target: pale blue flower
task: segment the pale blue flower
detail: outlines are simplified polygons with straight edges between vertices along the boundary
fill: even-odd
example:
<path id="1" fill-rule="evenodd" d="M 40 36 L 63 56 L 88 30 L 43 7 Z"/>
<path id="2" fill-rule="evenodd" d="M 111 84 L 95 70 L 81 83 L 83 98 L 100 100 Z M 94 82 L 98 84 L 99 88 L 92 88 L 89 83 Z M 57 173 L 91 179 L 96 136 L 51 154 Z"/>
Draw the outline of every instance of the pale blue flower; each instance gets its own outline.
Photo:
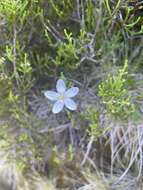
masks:
<path id="1" fill-rule="evenodd" d="M 77 87 L 72 87 L 68 89 L 66 89 L 66 87 L 65 82 L 61 79 L 60 78 L 57 82 L 56 87 L 57 92 L 53 91 L 45 91 L 44 93 L 45 97 L 52 101 L 56 101 L 53 106 L 52 111 L 55 114 L 59 113 L 64 107 L 64 106 L 70 110 L 74 111 L 75 110 L 77 109 L 77 105 L 76 104 L 71 98 L 72 98 L 78 94 L 79 90 L 79 88 Z"/>

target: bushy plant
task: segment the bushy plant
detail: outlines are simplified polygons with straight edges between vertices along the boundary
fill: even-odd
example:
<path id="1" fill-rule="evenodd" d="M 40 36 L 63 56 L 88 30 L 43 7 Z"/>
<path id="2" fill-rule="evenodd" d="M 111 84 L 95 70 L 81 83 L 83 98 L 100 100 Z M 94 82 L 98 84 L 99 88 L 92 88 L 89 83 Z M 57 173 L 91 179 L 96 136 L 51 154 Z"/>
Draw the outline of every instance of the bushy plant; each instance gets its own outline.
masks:
<path id="1" fill-rule="evenodd" d="M 128 64 L 127 66 L 127 61 L 125 61 L 125 65 L 124 65 L 123 69 L 119 70 L 118 74 L 116 76 L 108 75 L 107 79 L 100 84 L 99 87 L 99 97 L 101 97 L 104 104 L 108 112 L 119 118 L 126 119 L 130 116 L 133 111 L 133 106 L 131 102 L 131 97 L 129 93 L 128 92 L 126 85 L 127 80 L 126 78 L 128 71 L 127 73 Z"/>
<path id="2" fill-rule="evenodd" d="M 96 109 L 98 108 L 90 107 L 88 108 L 87 109 L 85 115 L 85 117 L 88 121 L 89 122 L 89 126 L 87 130 L 87 132 L 90 138 L 93 138 L 95 141 L 99 135 L 101 135 L 102 132 L 100 127 L 99 118 L 99 111 Z"/>
<path id="3" fill-rule="evenodd" d="M 55 61 L 54 61 L 57 66 L 59 65 L 71 70 L 75 68 L 76 68 L 76 63 L 78 59 L 78 54 L 76 40 L 72 37 L 72 33 L 68 33 L 65 29 L 64 31 L 66 38 L 67 42 L 61 42 L 58 47 L 57 52 L 57 57 L 56 55 Z"/>
<path id="4" fill-rule="evenodd" d="M 74 1 L 69 0 L 67 1 L 63 0 L 62 2 L 56 1 L 56 2 L 52 0 L 50 0 L 50 3 L 52 10 L 53 8 L 52 12 L 53 10 L 60 19 L 65 19 L 69 14 L 73 8 L 74 2 Z"/>

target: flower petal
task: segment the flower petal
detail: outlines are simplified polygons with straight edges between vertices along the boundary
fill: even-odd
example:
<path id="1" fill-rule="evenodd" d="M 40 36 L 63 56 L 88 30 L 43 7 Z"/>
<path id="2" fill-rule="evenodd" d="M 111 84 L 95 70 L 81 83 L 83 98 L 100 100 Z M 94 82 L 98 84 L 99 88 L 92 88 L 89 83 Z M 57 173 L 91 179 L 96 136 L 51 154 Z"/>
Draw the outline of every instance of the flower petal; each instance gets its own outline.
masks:
<path id="1" fill-rule="evenodd" d="M 64 80 L 60 79 L 57 81 L 57 83 L 56 88 L 59 93 L 64 93 L 66 89 L 66 86 Z"/>
<path id="2" fill-rule="evenodd" d="M 72 99 L 68 98 L 64 100 L 65 106 L 69 109 L 73 111 L 77 109 L 77 105 L 76 104 Z"/>
<path id="3" fill-rule="evenodd" d="M 63 101 L 60 100 L 56 102 L 53 107 L 52 112 L 55 114 L 59 113 L 63 108 L 64 106 L 64 101 Z"/>
<path id="4" fill-rule="evenodd" d="M 54 101 L 58 100 L 59 94 L 57 92 L 51 91 L 45 91 L 44 93 L 45 97 L 49 99 L 50 100 Z"/>
<path id="5" fill-rule="evenodd" d="M 69 89 L 68 89 L 65 94 L 68 98 L 69 98 L 73 97 L 77 95 L 79 91 L 79 88 L 77 87 L 73 87 Z"/>

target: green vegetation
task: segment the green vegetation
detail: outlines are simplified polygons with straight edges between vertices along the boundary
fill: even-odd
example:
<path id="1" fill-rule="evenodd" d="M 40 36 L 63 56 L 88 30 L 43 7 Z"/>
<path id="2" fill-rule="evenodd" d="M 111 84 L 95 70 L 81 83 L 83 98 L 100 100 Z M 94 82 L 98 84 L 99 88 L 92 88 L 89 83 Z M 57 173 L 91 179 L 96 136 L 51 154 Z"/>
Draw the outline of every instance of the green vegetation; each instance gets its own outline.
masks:
<path id="1" fill-rule="evenodd" d="M 100 136 L 101 132 L 99 121 L 99 113 L 95 108 L 89 107 L 86 112 L 85 116 L 89 122 L 89 126 L 87 130 L 87 132 L 91 138 L 94 138 L 96 140 L 97 137 Z"/>
<path id="2" fill-rule="evenodd" d="M 141 181 L 143 170 L 143 131 L 142 127 L 143 99 L 143 43 L 142 39 L 143 29 L 143 3 L 137 0 L 117 0 L 113 1 L 109 0 L 65 0 L 61 1 L 55 0 L 0 0 L 0 138 L 0 153 L 3 151 L 8 163 L 14 163 L 17 170 L 26 177 L 31 174 L 45 177 L 53 189 L 74 189 L 83 188 L 88 185 L 94 184 L 96 176 L 104 173 L 107 178 L 109 189 L 112 189 L 111 184 L 113 184 L 113 189 L 125 190 L 123 184 L 122 188 L 117 188 L 116 184 L 125 183 L 127 174 L 134 177 L 134 181 Z M 66 111 L 64 108 L 60 113 L 56 114 L 52 113 L 53 102 L 44 97 L 44 92 L 48 90 L 56 91 L 56 83 L 59 78 L 65 79 L 68 89 L 74 86 L 79 88 L 79 92 L 75 98 L 73 94 L 70 94 L 77 104 L 77 110 L 73 111 Z M 54 185 L 52 180 L 50 179 L 55 179 Z"/>
<path id="3" fill-rule="evenodd" d="M 103 105 L 104 103 L 106 107 L 108 111 L 108 112 L 114 115 L 119 118 L 123 119 L 127 119 L 127 118 L 132 115 L 130 114 L 134 111 L 133 106 L 131 102 L 131 97 L 129 94 L 127 88 L 126 90 L 127 79 L 124 78 L 128 75 L 127 68 L 128 66 L 126 61 L 123 69 L 119 70 L 117 76 L 114 76 L 108 75 L 107 79 L 100 84 L 99 87 L 99 95 L 103 100 Z"/>

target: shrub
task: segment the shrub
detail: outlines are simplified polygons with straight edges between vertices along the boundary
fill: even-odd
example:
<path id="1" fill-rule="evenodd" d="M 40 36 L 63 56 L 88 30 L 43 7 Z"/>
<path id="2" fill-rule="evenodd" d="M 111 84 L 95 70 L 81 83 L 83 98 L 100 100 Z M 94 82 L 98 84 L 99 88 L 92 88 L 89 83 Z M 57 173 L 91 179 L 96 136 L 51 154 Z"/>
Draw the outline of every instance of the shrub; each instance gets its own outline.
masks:
<path id="1" fill-rule="evenodd" d="M 127 81 L 126 77 L 128 73 L 127 70 L 128 66 L 126 61 L 124 66 L 123 69 L 119 70 L 119 72 L 116 76 L 108 75 L 107 79 L 104 81 L 99 85 L 99 97 L 101 97 L 102 101 L 106 108 L 108 112 L 112 114 L 116 117 L 119 118 L 126 119 L 130 116 L 133 111 L 133 105 L 131 102 L 131 96 L 130 96 L 126 87 L 126 83 Z"/>

